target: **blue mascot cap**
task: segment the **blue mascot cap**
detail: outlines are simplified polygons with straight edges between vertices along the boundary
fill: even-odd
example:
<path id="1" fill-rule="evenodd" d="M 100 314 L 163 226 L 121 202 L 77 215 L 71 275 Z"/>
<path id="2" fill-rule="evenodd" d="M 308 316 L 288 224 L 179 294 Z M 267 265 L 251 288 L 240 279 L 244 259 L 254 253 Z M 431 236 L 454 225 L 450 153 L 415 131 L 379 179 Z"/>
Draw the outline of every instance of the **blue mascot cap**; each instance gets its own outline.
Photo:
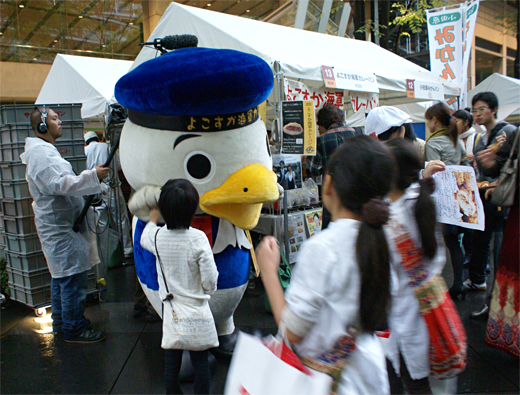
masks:
<path id="1" fill-rule="evenodd" d="M 115 87 L 115 96 L 118 102 L 129 110 L 127 115 L 131 121 L 139 125 L 152 128 L 181 131 L 218 131 L 247 126 L 258 119 L 257 106 L 267 99 L 273 87 L 273 75 L 269 66 L 264 60 L 257 56 L 234 50 L 195 47 L 175 50 L 143 63 L 119 79 Z"/>

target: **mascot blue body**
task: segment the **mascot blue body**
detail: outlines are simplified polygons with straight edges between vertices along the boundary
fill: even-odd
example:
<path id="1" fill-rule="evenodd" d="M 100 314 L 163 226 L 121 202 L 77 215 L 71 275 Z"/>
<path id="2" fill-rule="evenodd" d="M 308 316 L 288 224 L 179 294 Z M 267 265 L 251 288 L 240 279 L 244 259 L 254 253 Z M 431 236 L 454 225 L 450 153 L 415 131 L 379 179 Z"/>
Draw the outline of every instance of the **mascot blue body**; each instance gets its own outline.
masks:
<path id="1" fill-rule="evenodd" d="M 245 291 L 249 274 L 249 251 L 252 247 L 243 231 L 256 226 L 263 203 L 276 201 L 280 194 L 272 168 L 272 164 L 266 129 L 256 107 L 266 100 L 273 87 L 273 75 L 268 64 L 256 56 L 232 50 L 200 48 L 184 48 L 142 63 L 120 79 L 116 85 L 115 94 L 117 101 L 128 109 L 129 115 L 121 134 L 120 149 L 121 165 L 126 178 L 136 192 L 128 205 L 134 216 L 134 259 L 138 277 L 148 298 L 158 313 L 162 315 L 162 302 L 159 297 L 155 257 L 140 246 L 140 236 L 148 218 L 148 210 L 156 204 L 162 186 L 168 179 L 183 178 L 192 182 L 200 196 L 200 214 L 211 216 L 207 221 L 211 229 L 210 241 L 219 274 L 217 291 L 209 301 L 219 336 L 231 334 L 234 330 L 233 314 Z"/>

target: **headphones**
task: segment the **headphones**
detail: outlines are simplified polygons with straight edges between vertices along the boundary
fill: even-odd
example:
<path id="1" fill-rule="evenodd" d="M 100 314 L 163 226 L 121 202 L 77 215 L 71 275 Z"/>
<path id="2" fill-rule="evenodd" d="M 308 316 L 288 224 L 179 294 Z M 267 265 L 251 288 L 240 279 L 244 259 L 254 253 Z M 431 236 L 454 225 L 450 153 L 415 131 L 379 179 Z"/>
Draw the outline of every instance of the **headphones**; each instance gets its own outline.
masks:
<path id="1" fill-rule="evenodd" d="M 46 123 L 46 119 L 48 115 L 48 110 L 47 110 L 44 105 L 43 107 L 37 107 L 37 108 L 41 115 L 41 122 L 37 125 L 37 129 L 38 133 L 43 134 L 47 133 L 48 129 L 48 127 Z"/>

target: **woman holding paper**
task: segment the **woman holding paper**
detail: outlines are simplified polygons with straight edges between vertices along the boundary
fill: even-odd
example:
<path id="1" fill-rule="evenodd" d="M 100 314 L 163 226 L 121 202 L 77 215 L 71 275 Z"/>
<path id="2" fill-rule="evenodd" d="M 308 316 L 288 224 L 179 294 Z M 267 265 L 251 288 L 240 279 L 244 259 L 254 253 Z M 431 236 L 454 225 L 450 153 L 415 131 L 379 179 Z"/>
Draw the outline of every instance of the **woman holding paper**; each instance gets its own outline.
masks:
<path id="1" fill-rule="evenodd" d="M 462 160 L 466 155 L 462 142 L 459 139 L 459 135 L 457 125 L 454 121 L 447 106 L 441 103 L 437 103 L 428 109 L 425 114 L 427 128 L 430 132 L 430 136 L 425 145 L 425 157 L 426 161 L 439 160 L 443 161 L 447 166 L 452 165 L 460 165 Z M 463 229 L 454 225 L 443 225 L 443 234 L 445 243 L 450 252 L 454 279 L 453 284 L 449 291 L 452 298 L 456 299 L 460 296 L 465 300 L 465 291 L 463 283 L 464 254 L 459 242 L 459 234 L 463 232 Z"/>

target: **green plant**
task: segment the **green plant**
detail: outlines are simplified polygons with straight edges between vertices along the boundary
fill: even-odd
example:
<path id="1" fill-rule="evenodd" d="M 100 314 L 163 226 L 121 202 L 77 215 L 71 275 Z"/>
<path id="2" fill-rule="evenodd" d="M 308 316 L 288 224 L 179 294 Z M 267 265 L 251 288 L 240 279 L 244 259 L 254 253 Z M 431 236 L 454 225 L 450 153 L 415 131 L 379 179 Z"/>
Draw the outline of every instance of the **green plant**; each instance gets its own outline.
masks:
<path id="1" fill-rule="evenodd" d="M 394 25 L 398 28 L 397 38 L 395 45 L 394 52 L 398 54 L 400 38 L 403 36 L 410 37 L 410 33 L 421 33 L 426 24 L 426 10 L 444 5 L 443 1 L 437 0 L 413 0 L 408 3 L 396 2 L 390 6 L 396 10 L 396 18 L 389 24 Z"/>
<path id="2" fill-rule="evenodd" d="M 7 260 L 4 258 L 0 258 L 0 291 L 4 296 L 8 297 L 10 296 L 10 292 L 8 284 L 8 275 L 6 269 L 7 264 Z"/>
<path id="3" fill-rule="evenodd" d="M 356 33 L 364 33 L 368 31 L 378 35 L 380 37 L 381 37 L 385 35 L 380 31 L 387 29 L 389 27 L 380 24 L 376 24 L 375 22 L 370 19 L 369 19 L 367 20 L 366 20 L 364 25 L 357 30 L 356 29 Z"/>

